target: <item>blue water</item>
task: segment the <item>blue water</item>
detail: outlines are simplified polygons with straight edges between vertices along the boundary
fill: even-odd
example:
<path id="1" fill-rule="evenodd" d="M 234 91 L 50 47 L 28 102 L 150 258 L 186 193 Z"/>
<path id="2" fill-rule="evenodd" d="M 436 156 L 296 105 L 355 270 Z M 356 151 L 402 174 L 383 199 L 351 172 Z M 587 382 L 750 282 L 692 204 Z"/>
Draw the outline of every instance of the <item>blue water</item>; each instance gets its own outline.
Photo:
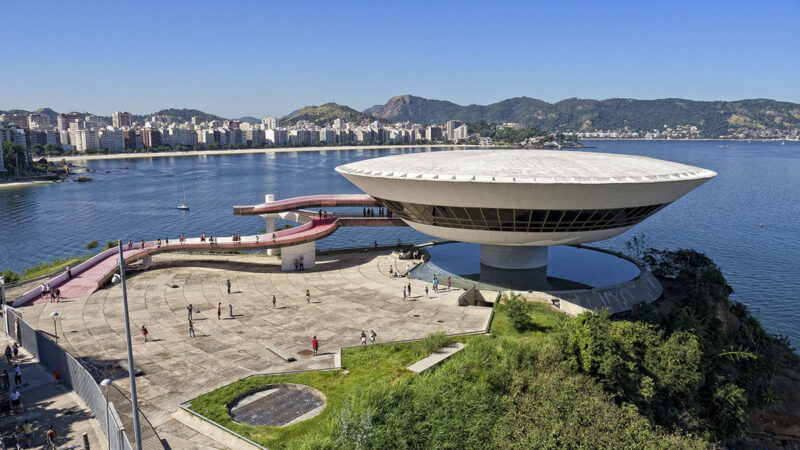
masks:
<path id="1" fill-rule="evenodd" d="M 92 161 L 85 164 L 96 170 L 91 183 L 63 183 L 0 190 L 0 269 L 20 271 L 42 260 L 82 253 L 88 240 L 136 240 L 205 232 L 211 235 L 250 234 L 264 228 L 263 218 L 232 216 L 232 205 L 262 203 L 265 193 L 275 193 L 277 198 L 320 193 L 357 193 L 358 189 L 332 170 L 335 166 L 356 160 L 421 150 L 369 150 L 337 151 Z M 596 245 L 624 251 L 624 243 L 634 234 L 644 233 L 653 246 L 667 248 L 692 247 L 709 254 L 721 267 L 735 291 L 734 298 L 748 305 L 768 331 L 789 336 L 794 343 L 800 342 L 800 283 L 797 266 L 800 261 L 800 237 L 797 232 L 800 215 L 800 143 L 760 143 L 600 141 L 585 143 L 598 147 L 589 151 L 644 155 L 695 165 L 716 171 L 720 175 L 623 235 Z M 319 248 L 340 247 L 396 242 L 398 237 L 406 241 L 424 242 L 430 238 L 407 228 L 353 228 L 340 230 L 319 243 Z M 183 214 L 176 210 L 184 185 L 191 210 Z"/>
<path id="2" fill-rule="evenodd" d="M 630 261 L 607 253 L 588 249 L 568 246 L 552 246 L 548 250 L 547 276 L 576 282 L 590 287 L 603 287 L 610 286 L 628 281 L 636 277 L 640 273 L 640 269 Z M 431 261 L 439 268 L 454 275 L 475 275 L 481 271 L 480 254 L 480 245 L 465 243 L 448 243 L 425 248 L 431 254 Z M 438 278 L 445 278 L 447 274 L 438 273 Z"/>

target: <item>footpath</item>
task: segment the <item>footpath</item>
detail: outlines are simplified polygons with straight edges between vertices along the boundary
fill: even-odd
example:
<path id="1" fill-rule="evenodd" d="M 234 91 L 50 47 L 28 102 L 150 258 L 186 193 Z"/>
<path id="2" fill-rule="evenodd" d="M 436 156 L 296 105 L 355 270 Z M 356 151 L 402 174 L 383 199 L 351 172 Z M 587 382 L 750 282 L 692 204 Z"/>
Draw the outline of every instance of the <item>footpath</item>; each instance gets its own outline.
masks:
<path id="1" fill-rule="evenodd" d="M 17 423 L 22 424 L 27 420 L 33 425 L 33 434 L 30 446 L 22 448 L 45 448 L 46 441 L 45 434 L 51 424 L 57 434 L 56 444 L 58 449 L 84 449 L 83 433 L 87 434 L 91 449 L 107 449 L 106 440 L 89 409 L 80 401 L 76 395 L 55 380 L 54 376 L 32 356 L 20 348 L 19 359 L 10 364 L 6 360 L 5 356 L 0 355 L 0 375 L 4 369 L 8 373 L 11 393 L 16 387 L 21 395 L 21 407 L 19 413 L 7 413 L 0 416 L 0 431 L 3 435 L 6 448 L 15 448 L 14 429 Z M 14 382 L 14 362 L 20 366 L 22 373 L 22 383 L 17 386 Z M 0 343 L 3 348 L 14 343 L 11 339 L 2 339 Z"/>

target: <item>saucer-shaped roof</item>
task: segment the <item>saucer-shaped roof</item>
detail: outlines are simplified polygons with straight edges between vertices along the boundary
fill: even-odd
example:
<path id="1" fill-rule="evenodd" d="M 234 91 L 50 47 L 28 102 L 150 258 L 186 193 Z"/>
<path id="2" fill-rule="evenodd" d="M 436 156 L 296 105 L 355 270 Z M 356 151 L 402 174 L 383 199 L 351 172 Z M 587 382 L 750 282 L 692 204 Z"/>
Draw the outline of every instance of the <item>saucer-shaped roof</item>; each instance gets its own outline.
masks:
<path id="1" fill-rule="evenodd" d="M 359 176 L 396 179 L 456 181 L 485 183 L 574 184 L 640 183 L 708 179 L 717 175 L 713 171 L 683 164 L 640 156 L 589 152 L 557 150 L 461 150 L 403 154 L 364 160 L 343 165 L 336 168 L 339 173 Z"/>

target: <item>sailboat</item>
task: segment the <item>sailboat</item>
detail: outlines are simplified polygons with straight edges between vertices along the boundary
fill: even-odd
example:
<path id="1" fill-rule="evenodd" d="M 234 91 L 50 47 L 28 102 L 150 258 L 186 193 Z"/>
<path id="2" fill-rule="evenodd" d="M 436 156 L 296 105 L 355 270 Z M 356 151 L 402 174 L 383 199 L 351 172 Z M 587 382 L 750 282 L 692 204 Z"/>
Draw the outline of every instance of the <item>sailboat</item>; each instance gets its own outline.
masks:
<path id="1" fill-rule="evenodd" d="M 186 201 L 185 186 L 183 186 L 183 202 L 178 205 L 177 208 L 177 209 L 182 210 L 188 210 L 190 209 Z"/>

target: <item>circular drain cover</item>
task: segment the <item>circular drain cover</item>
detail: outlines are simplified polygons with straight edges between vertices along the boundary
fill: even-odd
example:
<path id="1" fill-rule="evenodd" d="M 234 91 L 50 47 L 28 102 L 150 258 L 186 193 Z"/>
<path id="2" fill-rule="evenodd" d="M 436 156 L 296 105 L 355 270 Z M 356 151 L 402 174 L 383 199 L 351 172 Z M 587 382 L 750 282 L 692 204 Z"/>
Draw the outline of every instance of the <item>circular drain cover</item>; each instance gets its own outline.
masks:
<path id="1" fill-rule="evenodd" d="M 229 412 L 233 421 L 241 424 L 280 427 L 313 417 L 320 413 L 326 407 L 326 398 L 321 392 L 308 386 L 295 384 L 277 384 L 268 386 L 257 392 L 251 393 L 233 402 Z"/>

